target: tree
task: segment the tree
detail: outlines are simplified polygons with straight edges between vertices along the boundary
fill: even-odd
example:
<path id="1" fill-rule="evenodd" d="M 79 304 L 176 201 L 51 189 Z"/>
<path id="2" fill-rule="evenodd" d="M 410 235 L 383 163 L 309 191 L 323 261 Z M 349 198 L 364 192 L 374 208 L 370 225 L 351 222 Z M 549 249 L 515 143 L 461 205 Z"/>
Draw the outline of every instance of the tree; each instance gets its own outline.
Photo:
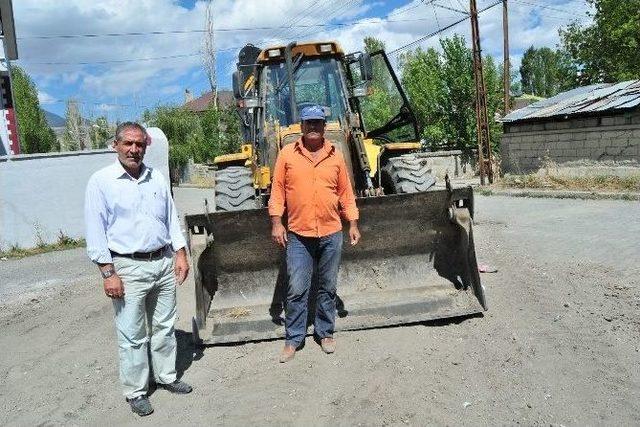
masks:
<path id="1" fill-rule="evenodd" d="M 640 78 L 640 0 L 586 0 L 596 11 L 588 14 L 592 17 L 592 23 L 583 27 L 574 22 L 560 31 L 562 45 L 580 71 L 579 80 L 580 84 L 587 84 L 601 82 L 614 82 Z"/>
<path id="2" fill-rule="evenodd" d="M 186 165 L 190 158 L 197 162 L 200 160 L 196 153 L 201 154 L 204 150 L 197 148 L 204 143 L 204 136 L 199 118 L 193 113 L 181 107 L 158 106 L 154 111 L 146 111 L 143 115 L 143 121 L 150 126 L 160 127 L 166 135 L 169 143 L 169 163 L 171 168 L 178 168 Z"/>
<path id="3" fill-rule="evenodd" d="M 196 114 L 181 107 L 158 106 L 154 111 L 146 111 L 143 115 L 143 121 L 149 125 L 159 127 L 166 134 L 169 144 L 169 161 L 171 169 L 185 166 L 191 158 L 195 163 L 205 163 L 213 161 L 215 156 L 240 151 L 241 135 L 240 121 L 233 107 L 223 108 L 209 107 L 202 116 Z"/>
<path id="4" fill-rule="evenodd" d="M 551 97 L 563 91 L 576 87 L 577 83 L 577 68 L 571 61 L 568 54 L 562 50 L 554 50 L 547 47 L 537 48 L 531 46 L 524 53 L 520 68 L 521 79 L 523 91 L 530 94 L 543 97 Z"/>
<path id="5" fill-rule="evenodd" d="M 65 129 L 62 140 L 61 147 L 62 151 L 71 151 L 84 150 L 90 146 L 90 133 L 88 127 L 88 121 L 82 117 L 78 104 L 76 99 L 71 98 L 67 100 L 65 116 Z"/>
<path id="6" fill-rule="evenodd" d="M 217 155 L 239 152 L 242 139 L 242 134 L 240 120 L 234 106 L 216 108 L 210 105 L 201 118 L 201 122 L 204 134 L 206 145 L 209 149 L 201 156 L 211 161 Z"/>
<path id="7" fill-rule="evenodd" d="M 442 53 L 432 48 L 425 51 L 420 49 L 406 53 L 401 59 L 402 81 L 415 113 L 426 145 L 432 149 L 446 147 L 464 149 L 477 148 L 476 121 L 474 104 L 475 96 L 475 88 L 473 78 L 473 65 L 471 49 L 467 47 L 463 36 L 456 35 L 451 38 L 441 40 Z M 501 132 L 500 126 L 493 119 L 502 107 L 502 72 L 495 64 L 494 59 L 488 56 L 483 59 L 483 63 L 492 146 L 497 148 L 498 136 Z"/>
<path id="8" fill-rule="evenodd" d="M 90 136 L 91 144 L 91 148 L 95 149 L 99 149 L 106 148 L 108 139 L 113 135 L 114 129 L 110 126 L 106 117 L 104 116 L 100 116 L 95 119 L 91 125 Z"/>
<path id="9" fill-rule="evenodd" d="M 22 153 L 39 153 L 59 150 L 59 145 L 53 131 L 46 122 L 44 113 L 40 106 L 37 94 L 37 89 L 34 83 L 25 71 L 18 66 L 12 65 L 11 72 L 14 100 L 18 125 L 18 134 Z"/>

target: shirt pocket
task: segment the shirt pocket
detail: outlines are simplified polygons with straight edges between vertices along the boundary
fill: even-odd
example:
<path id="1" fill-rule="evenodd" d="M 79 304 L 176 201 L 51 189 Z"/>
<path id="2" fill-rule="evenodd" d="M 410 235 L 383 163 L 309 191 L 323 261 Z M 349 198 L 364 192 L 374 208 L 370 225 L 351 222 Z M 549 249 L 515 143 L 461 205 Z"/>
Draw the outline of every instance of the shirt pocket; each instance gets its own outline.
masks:
<path id="1" fill-rule="evenodd" d="M 160 221 L 164 223 L 167 219 L 167 205 L 163 196 L 160 191 L 155 190 L 149 194 L 148 199 L 149 197 L 148 204 L 150 204 L 150 211 L 153 216 Z"/>

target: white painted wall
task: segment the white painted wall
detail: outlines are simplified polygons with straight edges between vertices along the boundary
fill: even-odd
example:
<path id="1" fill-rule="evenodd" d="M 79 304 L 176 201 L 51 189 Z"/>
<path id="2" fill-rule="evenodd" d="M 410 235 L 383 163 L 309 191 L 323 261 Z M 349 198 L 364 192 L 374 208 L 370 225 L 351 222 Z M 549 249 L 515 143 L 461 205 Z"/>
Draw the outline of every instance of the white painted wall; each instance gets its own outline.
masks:
<path id="1" fill-rule="evenodd" d="M 96 171 L 114 162 L 117 154 L 111 149 L 100 150 L 9 156 L 0 158 L 0 250 L 6 250 L 15 245 L 24 248 L 35 247 L 40 239 L 46 243 L 56 243 L 60 231 L 72 238 L 84 238 L 84 221 L 83 217 L 84 193 L 89 177 Z M 145 164 L 162 172 L 169 184 L 168 151 L 168 140 L 159 128 L 147 128 L 151 141 L 144 159 Z"/>

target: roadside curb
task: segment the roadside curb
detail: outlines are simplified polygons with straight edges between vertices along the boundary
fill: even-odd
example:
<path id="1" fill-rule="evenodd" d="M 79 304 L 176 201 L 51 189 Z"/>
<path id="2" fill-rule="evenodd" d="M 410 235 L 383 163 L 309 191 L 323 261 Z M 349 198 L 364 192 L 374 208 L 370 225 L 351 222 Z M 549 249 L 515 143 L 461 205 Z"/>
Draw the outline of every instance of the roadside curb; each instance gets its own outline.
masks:
<path id="1" fill-rule="evenodd" d="M 631 200 L 640 201 L 640 193 L 612 192 L 578 191 L 548 190 L 522 189 L 502 189 L 484 188 L 476 187 L 477 194 L 487 196 L 529 197 L 532 198 L 548 198 L 571 199 L 594 200 L 608 199 L 613 200 Z"/>

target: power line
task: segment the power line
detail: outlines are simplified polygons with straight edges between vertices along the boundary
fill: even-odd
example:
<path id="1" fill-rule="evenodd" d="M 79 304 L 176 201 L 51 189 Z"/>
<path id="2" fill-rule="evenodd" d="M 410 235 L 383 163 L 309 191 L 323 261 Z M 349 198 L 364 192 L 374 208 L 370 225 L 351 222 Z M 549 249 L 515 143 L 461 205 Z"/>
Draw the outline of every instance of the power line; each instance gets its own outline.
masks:
<path id="1" fill-rule="evenodd" d="M 45 62 L 33 62 L 28 60 L 20 59 L 20 63 L 36 65 L 95 65 L 115 63 L 121 63 L 143 61 L 149 61 L 169 59 L 174 59 L 192 57 L 201 55 L 200 51 L 192 53 L 166 56 L 150 57 L 112 60 L 85 61 L 73 62 L 43 61 Z M 327 24 L 328 23 L 318 24 L 313 24 L 297 26 L 301 28 L 306 27 L 320 27 L 343 26 L 368 25 L 373 24 L 379 24 L 381 21 L 373 21 L 370 17 L 368 19 L 341 23 Z M 388 20 L 384 22 L 394 23 L 401 22 L 421 22 L 431 20 L 428 18 L 417 18 L 413 19 Z M 242 45 L 238 47 L 233 47 L 216 50 L 216 52 L 220 52 L 241 49 Z M 279 28 L 291 28 L 289 27 L 276 27 Z M 269 40 L 267 37 L 262 40 Z M 262 27 L 263 30 L 268 27 Z"/>
<path id="2" fill-rule="evenodd" d="M 551 9 L 542 5 L 532 3 L 520 0 L 509 0 L 514 3 L 525 6 L 531 6 L 534 8 L 538 8 L 535 13 L 546 18 L 558 20 L 565 22 L 570 19 L 582 19 L 587 18 L 586 14 L 582 15 L 574 13 L 567 11 L 563 11 L 556 9 Z M 559 16 L 541 11 L 540 9 L 548 9 L 552 10 L 556 12 L 564 13 L 564 16 Z"/>
<path id="3" fill-rule="evenodd" d="M 156 57 L 136 58 L 117 60 L 92 61 L 80 62 L 36 62 L 26 61 L 20 60 L 21 63 L 27 63 L 33 65 L 95 65 L 113 63 L 123 63 L 137 61 L 149 61 L 165 59 L 171 59 L 191 57 L 196 56 L 201 54 L 199 51 L 194 53 Z"/>
<path id="4" fill-rule="evenodd" d="M 434 3 L 430 3 L 435 7 L 436 7 L 451 11 L 462 14 L 467 15 L 469 13 L 463 10 L 462 10 L 447 6 L 439 4 L 435 2 L 432 2 Z"/>
<path id="5" fill-rule="evenodd" d="M 399 15 L 407 12 L 416 8 L 420 6 L 422 6 L 422 2 L 419 2 L 414 5 L 405 9 L 399 9 L 392 13 L 387 15 L 387 17 Z"/>
<path id="6" fill-rule="evenodd" d="M 522 0 L 512 0 L 515 2 L 521 4 L 533 6 L 533 7 L 546 9 L 558 12 L 563 13 L 574 16 L 576 16 L 576 13 L 565 9 L 551 6 L 537 3 L 533 3 L 528 1 Z"/>
<path id="7" fill-rule="evenodd" d="M 470 13 L 466 11 L 465 6 L 461 1 L 462 0 L 456 0 L 456 1 L 460 7 L 461 9 L 462 10 L 466 12 L 466 13 Z"/>
<path id="8" fill-rule="evenodd" d="M 201 55 L 202 51 L 192 52 L 193 53 L 175 55 L 152 57 L 134 58 L 114 60 L 89 61 L 75 62 L 34 62 L 27 60 L 20 60 L 18 62 L 33 65 L 95 65 L 115 63 L 120 63 L 144 61 L 149 61 L 171 59 L 193 57 Z M 242 45 L 228 48 L 216 50 L 216 52 L 220 52 L 241 49 Z"/>
<path id="9" fill-rule="evenodd" d="M 324 24 L 320 24 L 321 26 L 325 27 L 332 27 L 330 26 L 341 27 L 355 25 L 362 22 L 366 22 L 364 20 L 360 20 L 342 23 L 329 24 L 329 22 L 350 9 L 354 5 L 357 0 L 349 0 L 340 4 L 331 11 L 329 7 L 329 9 Z M 288 35 L 288 40 L 294 40 L 306 37 L 306 34 L 303 35 L 304 31 L 294 31 Z"/>
<path id="10" fill-rule="evenodd" d="M 205 33 L 207 30 L 197 29 L 191 30 L 156 31 L 144 32 L 101 33 L 85 34 L 48 35 L 27 36 L 17 38 L 18 40 L 37 39 L 45 40 L 54 39 L 98 38 L 103 37 L 141 36 L 154 35 L 160 35 Z M 214 29 L 214 32 L 235 32 L 254 31 L 277 30 L 289 30 L 295 28 L 330 27 L 350 26 L 365 23 L 372 18 L 363 20 L 351 21 L 340 23 L 323 23 L 274 26 L 252 27 L 245 27 L 223 28 Z M 407 22 L 416 21 L 415 20 L 395 20 L 387 22 Z M 340 9 L 344 8 L 344 5 L 339 7 Z"/>
<path id="11" fill-rule="evenodd" d="M 289 21 L 289 24 L 292 25 L 297 22 L 298 23 L 302 22 L 305 18 L 305 13 L 312 8 L 316 0 L 310 0 L 307 4 L 300 9 Z M 280 38 L 287 33 L 287 30 L 282 30 L 274 32 L 272 39 L 275 40 Z M 280 9 L 284 14 L 285 10 Z M 289 26 L 286 27 L 289 28 Z"/>
<path id="12" fill-rule="evenodd" d="M 390 55 L 406 49 L 419 43 L 430 38 L 455 26 L 469 19 L 469 15 L 464 17 L 444 27 L 426 35 L 419 38 L 409 43 L 387 53 Z M 497 5 L 502 3 L 502 0 L 498 0 L 482 9 L 479 10 L 478 13 L 479 14 Z"/>

